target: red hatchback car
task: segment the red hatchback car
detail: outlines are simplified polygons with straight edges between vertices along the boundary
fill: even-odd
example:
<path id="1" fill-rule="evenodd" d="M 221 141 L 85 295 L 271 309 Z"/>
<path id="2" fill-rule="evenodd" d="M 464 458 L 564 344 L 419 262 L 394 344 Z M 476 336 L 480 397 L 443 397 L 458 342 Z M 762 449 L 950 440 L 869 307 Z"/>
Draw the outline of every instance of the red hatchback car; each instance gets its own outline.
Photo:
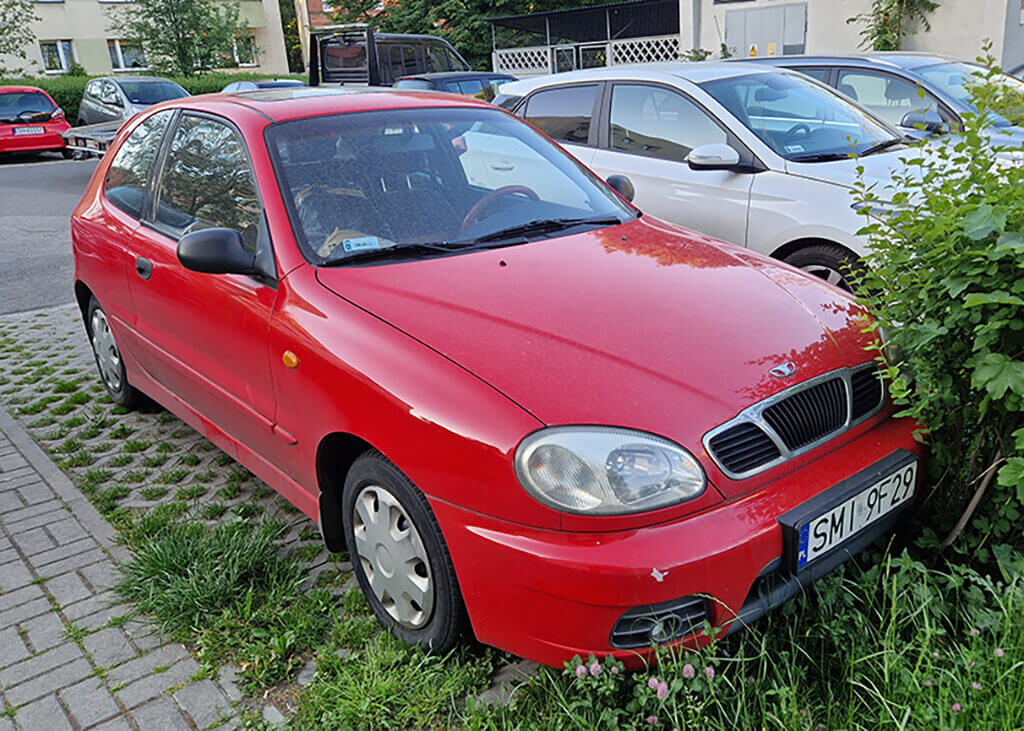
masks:
<path id="1" fill-rule="evenodd" d="M 328 547 L 349 552 L 360 584 L 379 619 L 404 640 L 445 651 L 462 635 L 556 666 L 577 653 L 639 658 L 661 643 L 703 643 L 702 627 L 740 628 L 891 530 L 915 494 L 922 452 L 907 421 L 893 419 L 871 357 L 867 318 L 847 295 L 786 265 L 643 216 L 558 146 L 518 118 L 481 102 L 431 94 L 281 89 L 175 100 L 139 114 L 120 131 L 72 217 L 77 296 L 106 389 L 122 405 L 144 392 L 185 420 L 318 522 Z"/>
<path id="2" fill-rule="evenodd" d="M 0 86 L 0 154 L 11 152 L 56 150 L 63 153 L 65 157 L 70 157 L 70 151 L 66 150 L 62 134 L 71 128 L 63 111 L 46 92 L 39 88 L 26 86 Z"/>

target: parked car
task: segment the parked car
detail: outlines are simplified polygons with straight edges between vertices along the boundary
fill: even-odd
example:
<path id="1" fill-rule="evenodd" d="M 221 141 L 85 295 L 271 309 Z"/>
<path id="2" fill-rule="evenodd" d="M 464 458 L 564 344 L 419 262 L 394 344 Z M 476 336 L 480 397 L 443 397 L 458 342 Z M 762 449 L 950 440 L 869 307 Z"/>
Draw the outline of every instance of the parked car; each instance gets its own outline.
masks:
<path id="1" fill-rule="evenodd" d="M 305 82 L 294 79 L 262 79 L 258 80 L 247 80 L 231 82 L 222 89 L 222 93 L 227 93 L 243 91 L 250 91 L 259 89 L 282 88 L 302 87 L 306 86 Z"/>
<path id="2" fill-rule="evenodd" d="M 364 24 L 348 24 L 319 28 L 310 35 L 309 85 L 332 84 L 356 84 L 376 86 L 389 86 L 402 77 L 431 72 L 453 72 L 471 71 L 470 66 L 446 40 L 434 36 L 413 34 L 377 33 Z"/>
<path id="3" fill-rule="evenodd" d="M 864 217 L 850 205 L 858 166 L 864 166 L 866 181 L 890 184 L 893 170 L 902 166 L 903 135 L 820 83 L 784 69 L 720 62 L 704 62 L 601 68 L 528 79 L 505 85 L 495 102 L 525 118 L 560 143 L 601 176 L 620 175 L 628 185 L 620 190 L 644 211 L 668 221 L 791 263 L 835 284 L 846 286 L 848 270 L 865 251 L 866 242 L 856 234 L 864 225 Z M 502 158 L 505 166 L 519 164 L 511 152 Z"/>
<path id="4" fill-rule="evenodd" d="M 889 123 L 911 131 L 923 126 L 931 134 L 962 127 L 964 114 L 978 113 L 971 99 L 969 84 L 984 77 L 985 70 L 982 66 L 943 55 L 905 52 L 871 53 L 870 54 L 762 57 L 743 61 L 793 69 L 811 76 L 833 87 Z M 1009 147 L 1020 147 L 1024 142 L 1024 129 L 991 112 L 991 123 L 988 132 L 996 142 Z M 1008 75 L 999 75 L 996 79 L 1019 88 L 1024 94 L 1024 82 Z"/>
<path id="5" fill-rule="evenodd" d="M 618 656 L 636 665 L 656 644 L 702 641 L 703 622 L 735 631 L 890 531 L 915 496 L 923 453 L 909 422 L 894 419 L 867 347 L 875 343 L 866 314 L 846 294 L 797 270 L 641 214 L 552 142 L 513 116 L 486 103 L 453 96 L 272 90 L 174 101 L 136 116 L 121 130 L 72 216 L 76 293 L 104 386 L 117 404 L 131 405 L 140 390 L 161 403 L 248 467 L 319 524 L 329 549 L 349 551 L 358 581 L 379 621 L 404 640 L 445 652 L 464 631 L 491 645 L 556 666 L 577 653 Z M 495 145 L 473 150 L 485 134 L 532 152 L 536 162 L 512 179 L 468 182 L 467 155 L 500 165 Z"/>
<path id="6" fill-rule="evenodd" d="M 491 72 L 439 72 L 421 74 L 400 78 L 394 83 L 395 88 L 418 90 L 434 90 L 481 98 L 487 101 L 493 100 L 500 85 L 518 79 L 507 74 Z"/>
<path id="7" fill-rule="evenodd" d="M 56 150 L 70 158 L 61 134 L 70 128 L 63 111 L 45 91 L 36 87 L 26 86 L 0 86 L 0 154 L 11 152 Z"/>
<path id="8" fill-rule="evenodd" d="M 86 85 L 78 113 L 77 125 L 85 125 L 126 120 L 136 113 L 154 104 L 164 101 L 189 96 L 188 92 L 176 83 L 167 79 L 141 76 L 118 76 L 93 79 Z"/>
<path id="9" fill-rule="evenodd" d="M 1008 75 L 1020 80 L 1024 81 L 1024 64 L 1020 64 L 1022 65 L 1017 66 L 1008 72 Z"/>

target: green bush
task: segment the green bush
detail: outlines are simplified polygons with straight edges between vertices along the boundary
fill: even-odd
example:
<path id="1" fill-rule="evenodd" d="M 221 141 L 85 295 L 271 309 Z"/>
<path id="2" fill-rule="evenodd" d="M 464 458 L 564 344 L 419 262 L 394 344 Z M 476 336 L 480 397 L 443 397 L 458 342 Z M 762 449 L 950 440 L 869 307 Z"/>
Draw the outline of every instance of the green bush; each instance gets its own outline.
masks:
<path id="1" fill-rule="evenodd" d="M 41 88 L 47 92 L 61 108 L 65 110 L 66 117 L 71 124 L 77 124 L 78 110 L 86 85 L 93 76 L 64 74 L 66 75 L 39 77 L 27 77 L 0 79 L 0 85 L 26 85 Z M 233 81 L 272 78 L 293 78 L 305 80 L 306 76 L 298 75 L 271 77 L 265 74 L 219 72 L 193 77 L 166 77 L 177 83 L 194 95 L 219 92 L 222 88 Z"/>
<path id="2" fill-rule="evenodd" d="M 869 269 L 860 290 L 884 331 L 890 348 L 886 364 L 891 392 L 900 414 L 921 422 L 932 448 L 934 477 L 939 478 L 926 511 L 925 544 L 944 548 L 960 533 L 955 548 L 984 563 L 992 558 L 987 546 L 1002 542 L 1024 545 L 1020 522 L 1024 498 L 1024 281 L 1024 172 L 1019 156 L 1024 152 L 998 151 L 986 132 L 986 111 L 967 118 L 964 130 L 927 142 L 904 155 L 910 166 L 884 188 L 858 183 L 855 204 L 869 219 L 863 231 L 870 239 Z"/>

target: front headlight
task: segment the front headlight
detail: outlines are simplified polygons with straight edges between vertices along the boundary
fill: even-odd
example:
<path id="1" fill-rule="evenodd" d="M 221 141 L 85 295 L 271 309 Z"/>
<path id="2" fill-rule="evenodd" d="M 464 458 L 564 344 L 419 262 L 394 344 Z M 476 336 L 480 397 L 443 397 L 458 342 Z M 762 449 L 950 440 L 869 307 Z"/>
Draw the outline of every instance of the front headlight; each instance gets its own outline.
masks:
<path id="1" fill-rule="evenodd" d="M 707 487 L 703 468 L 691 454 L 671 441 L 641 432 L 622 428 L 591 426 L 563 426 L 543 429 L 528 436 L 520 443 L 515 456 L 515 470 L 520 483 L 537 500 L 559 511 L 587 515 L 619 515 L 653 510 L 699 497 Z"/>

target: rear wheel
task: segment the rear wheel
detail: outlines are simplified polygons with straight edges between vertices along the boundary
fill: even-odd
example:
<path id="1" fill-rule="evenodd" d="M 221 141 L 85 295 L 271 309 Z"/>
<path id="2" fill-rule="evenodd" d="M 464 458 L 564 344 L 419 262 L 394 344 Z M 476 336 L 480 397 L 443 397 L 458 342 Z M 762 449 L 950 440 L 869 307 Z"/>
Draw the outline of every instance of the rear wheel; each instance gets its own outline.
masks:
<path id="1" fill-rule="evenodd" d="M 105 313 L 95 297 L 91 297 L 87 313 L 87 328 L 94 355 L 102 382 L 112 400 L 128 409 L 134 407 L 139 399 L 139 392 L 128 383 L 126 372 L 122 358 Z"/>
<path id="2" fill-rule="evenodd" d="M 823 243 L 810 245 L 800 249 L 785 257 L 784 261 L 820 278 L 825 281 L 847 291 L 852 291 L 852 284 L 863 271 L 863 265 L 856 256 L 846 249 L 834 244 Z"/>
<path id="3" fill-rule="evenodd" d="M 345 538 L 359 584 L 378 619 L 395 635 L 407 642 L 438 653 L 449 651 L 462 636 L 466 622 L 466 614 L 451 559 L 436 520 L 424 495 L 397 467 L 375 450 L 370 450 L 357 459 L 347 475 L 342 496 Z"/>

